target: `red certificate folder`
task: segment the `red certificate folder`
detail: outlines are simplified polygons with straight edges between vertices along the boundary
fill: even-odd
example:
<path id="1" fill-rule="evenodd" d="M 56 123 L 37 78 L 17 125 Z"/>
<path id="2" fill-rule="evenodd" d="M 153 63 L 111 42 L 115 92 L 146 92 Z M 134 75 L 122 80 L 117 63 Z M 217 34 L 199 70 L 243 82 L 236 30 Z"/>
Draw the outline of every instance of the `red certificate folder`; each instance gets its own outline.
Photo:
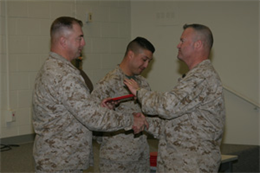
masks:
<path id="1" fill-rule="evenodd" d="M 134 95 L 132 94 L 128 94 L 130 95 L 126 95 L 118 97 L 112 98 L 109 100 L 107 101 L 112 101 L 110 100 L 115 101 L 122 100 L 128 98 L 134 97 Z"/>

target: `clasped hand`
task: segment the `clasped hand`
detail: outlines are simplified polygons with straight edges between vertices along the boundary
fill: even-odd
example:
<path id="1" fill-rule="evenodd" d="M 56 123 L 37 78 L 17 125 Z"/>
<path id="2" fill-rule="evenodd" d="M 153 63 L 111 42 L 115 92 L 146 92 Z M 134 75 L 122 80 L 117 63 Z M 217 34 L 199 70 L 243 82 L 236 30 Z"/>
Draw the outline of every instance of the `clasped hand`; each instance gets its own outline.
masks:
<path id="1" fill-rule="evenodd" d="M 145 128 L 148 129 L 149 127 L 149 125 L 147 121 L 146 120 L 145 116 L 141 113 L 133 113 L 134 119 L 134 125 L 133 123 L 132 129 L 133 129 L 135 134 L 137 134 L 144 130 Z"/>
<path id="2" fill-rule="evenodd" d="M 145 129 L 145 128 L 147 129 L 149 128 L 149 124 L 148 123 L 146 120 L 145 116 L 141 113 L 133 113 L 134 119 L 133 123 L 132 128 L 133 129 L 135 134 L 139 133 Z M 110 98 L 106 98 L 108 99 L 104 99 L 101 103 L 101 106 L 104 107 L 105 107 L 111 110 L 114 110 L 115 106 L 121 102 L 117 101 L 111 101 L 111 99 Z"/>

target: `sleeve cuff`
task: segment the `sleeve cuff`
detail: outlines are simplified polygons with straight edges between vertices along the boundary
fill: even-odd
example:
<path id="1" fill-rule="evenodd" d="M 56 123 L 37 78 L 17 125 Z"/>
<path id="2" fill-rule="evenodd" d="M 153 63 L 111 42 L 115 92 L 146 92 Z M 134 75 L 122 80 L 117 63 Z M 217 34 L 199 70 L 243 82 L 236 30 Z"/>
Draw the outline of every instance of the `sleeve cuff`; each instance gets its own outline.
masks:
<path id="1" fill-rule="evenodd" d="M 132 130 L 132 125 L 133 127 L 134 118 L 132 114 L 131 116 L 130 114 L 129 119 L 127 119 L 125 128 L 124 129 L 125 131 Z"/>

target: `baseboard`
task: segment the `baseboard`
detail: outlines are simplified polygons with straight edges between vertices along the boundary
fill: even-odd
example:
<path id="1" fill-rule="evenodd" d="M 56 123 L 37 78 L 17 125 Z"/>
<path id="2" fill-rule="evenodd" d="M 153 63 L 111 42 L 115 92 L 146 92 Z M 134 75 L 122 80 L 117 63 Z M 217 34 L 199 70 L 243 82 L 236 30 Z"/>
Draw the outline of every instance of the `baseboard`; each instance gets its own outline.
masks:
<path id="1" fill-rule="evenodd" d="M 21 144 L 26 143 L 33 142 L 35 137 L 35 134 L 27 134 L 29 135 L 14 136 L 16 137 L 1 138 L 0 140 L 0 144 Z"/>

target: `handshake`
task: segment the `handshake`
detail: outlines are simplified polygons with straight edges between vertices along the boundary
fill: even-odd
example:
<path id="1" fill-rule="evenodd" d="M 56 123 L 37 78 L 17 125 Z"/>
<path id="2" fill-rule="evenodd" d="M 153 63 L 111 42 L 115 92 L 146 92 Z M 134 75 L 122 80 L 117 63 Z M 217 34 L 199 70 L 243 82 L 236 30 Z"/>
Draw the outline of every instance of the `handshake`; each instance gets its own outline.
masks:
<path id="1" fill-rule="evenodd" d="M 139 133 L 145 129 L 145 128 L 148 129 L 149 127 L 149 125 L 145 118 L 145 116 L 141 113 L 133 113 L 134 119 L 134 120 L 132 128 L 133 129 L 135 134 Z"/>
<path id="2" fill-rule="evenodd" d="M 140 112 L 138 113 L 133 113 L 133 122 L 132 129 L 133 129 L 135 134 L 137 134 L 144 130 L 145 128 L 148 129 L 149 127 L 149 125 L 147 121 L 146 120 L 145 116 L 141 113 Z M 110 98 L 106 98 L 108 99 L 104 99 L 101 103 L 101 106 L 104 107 L 105 107 L 111 110 L 114 110 L 115 106 L 116 105 L 120 103 L 120 101 L 111 101 L 111 99 Z"/>

